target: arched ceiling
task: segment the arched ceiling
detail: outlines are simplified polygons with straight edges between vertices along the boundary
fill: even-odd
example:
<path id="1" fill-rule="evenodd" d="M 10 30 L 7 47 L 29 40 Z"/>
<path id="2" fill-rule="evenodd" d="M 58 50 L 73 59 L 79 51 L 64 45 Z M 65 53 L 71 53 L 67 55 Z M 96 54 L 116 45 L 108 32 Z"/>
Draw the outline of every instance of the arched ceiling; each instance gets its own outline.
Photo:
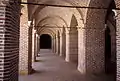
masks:
<path id="1" fill-rule="evenodd" d="M 53 14 L 51 14 L 55 12 L 50 12 L 46 11 L 47 14 L 45 15 L 41 15 L 41 12 L 37 17 L 39 18 L 36 18 L 36 25 L 43 25 L 47 23 L 50 24 L 54 23 L 52 24 L 56 24 L 61 27 L 64 25 L 65 26 L 67 26 L 68 23 L 64 20 L 65 19 L 61 17 L 57 14 L 59 13 Z M 67 17 L 68 17 L 68 16 L 67 15 Z"/>
<path id="2" fill-rule="evenodd" d="M 88 4 L 90 0 L 34 0 L 36 1 L 32 1 L 30 2 L 34 2 L 42 4 L 47 4 L 60 5 L 74 6 L 87 6 L 87 4 Z M 39 13 L 40 9 L 41 9 L 45 8 L 43 6 L 35 5 L 36 6 L 32 7 L 31 11 L 32 15 L 35 15 L 37 12 L 38 11 Z M 80 11 L 78 12 L 81 13 L 82 18 L 84 15 L 82 14 L 85 14 L 85 9 L 81 9 L 79 8 L 76 10 Z"/>
<path id="3" fill-rule="evenodd" d="M 31 10 L 31 17 L 35 18 L 36 21 L 36 25 L 43 19 L 49 16 L 50 18 L 51 14 L 53 16 L 59 16 L 59 18 L 61 18 L 66 22 L 69 27 L 70 25 L 70 23 L 72 15 L 75 14 L 76 17 L 78 21 L 78 23 L 81 23 L 80 19 L 81 20 L 83 20 L 82 14 L 84 14 L 79 10 L 81 9 L 77 9 L 65 8 L 64 7 L 62 8 L 46 6 L 45 7 L 43 6 L 35 5 Z M 68 6 L 72 5 L 70 6 L 74 5 L 85 4 L 84 2 L 78 3 L 80 2 L 77 2 L 81 0 L 74 0 L 75 1 L 71 0 L 41 0 L 43 1 L 36 0 L 36 3 L 47 4 L 62 5 L 70 5 Z M 33 2 L 32 0 L 31 2 Z M 82 0 L 83 1 L 85 0 Z"/>
<path id="4" fill-rule="evenodd" d="M 51 16 L 56 16 L 62 19 L 66 22 L 67 26 L 70 26 L 70 23 L 72 15 L 75 14 L 76 18 L 78 19 L 78 23 L 81 19 L 82 21 L 81 15 L 80 14 L 76 12 L 77 13 L 74 13 L 72 9 L 64 8 L 50 7 L 46 7 L 42 9 L 39 13 L 35 15 L 36 24 L 37 26 L 39 22 L 43 19 L 47 17 L 53 15 Z M 54 20 L 54 22 L 55 22 L 55 21 Z M 56 21 L 56 23 L 57 23 L 57 22 Z"/>
<path id="5" fill-rule="evenodd" d="M 50 28 L 55 31 L 56 30 L 61 31 L 61 27 L 66 26 L 66 22 L 60 18 L 56 16 L 49 16 L 51 17 L 46 17 L 39 22 L 38 25 L 39 26 L 43 26 L 45 28 Z M 42 27 L 38 27 L 38 32 L 41 28 Z"/>
<path id="6" fill-rule="evenodd" d="M 102 13 L 100 10 L 92 9 L 88 9 L 82 8 L 84 9 L 79 8 L 75 9 L 77 8 L 70 8 L 60 7 L 62 8 L 58 7 L 44 6 L 34 5 L 36 6 L 32 6 L 30 10 L 29 8 L 29 14 L 30 12 L 29 17 L 31 19 L 35 19 L 35 25 L 38 26 L 40 25 L 41 26 L 48 24 L 52 26 L 53 25 L 57 27 L 58 25 L 58 27 L 61 26 L 59 27 L 68 26 L 69 28 L 71 20 L 71 19 L 73 15 L 75 16 L 79 27 L 84 24 L 88 24 L 89 27 L 89 23 L 92 27 L 91 23 L 95 24 L 93 23 L 97 21 L 96 20 L 96 19 L 101 20 L 103 20 L 105 16 L 106 15 L 106 11 L 102 11 Z M 97 7 L 103 7 L 108 8 L 109 5 L 112 0 L 35 0 L 31 0 L 31 2 L 34 2 L 42 4 L 46 4 L 59 5 L 76 6 Z M 100 14 L 105 14 L 105 15 L 100 16 L 102 15 Z M 94 21 L 93 21 L 93 17 L 95 20 L 96 21 Z M 89 22 L 90 20 L 92 22 L 90 23 Z"/>
<path id="7" fill-rule="evenodd" d="M 96 26 L 102 23 L 105 23 L 105 19 L 107 14 L 107 9 L 87 9 L 86 18 L 85 17 L 86 21 L 85 19 L 86 27 L 91 27 L 95 28 L 99 26 Z M 101 8 L 101 7 L 105 8 L 109 8 L 109 6 L 112 0 L 90 0 L 89 5 L 89 7 L 96 7 Z M 97 21 L 98 19 L 99 21 L 100 22 Z"/>

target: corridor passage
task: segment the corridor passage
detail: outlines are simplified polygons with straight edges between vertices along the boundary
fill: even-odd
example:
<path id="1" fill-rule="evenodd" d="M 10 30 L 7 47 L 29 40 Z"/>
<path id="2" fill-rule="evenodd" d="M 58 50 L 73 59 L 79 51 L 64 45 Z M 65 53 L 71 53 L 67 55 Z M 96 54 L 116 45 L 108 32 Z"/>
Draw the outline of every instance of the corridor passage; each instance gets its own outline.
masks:
<path id="1" fill-rule="evenodd" d="M 96 74 L 91 75 L 87 74 L 89 75 L 84 75 L 80 74 L 80 73 L 77 69 L 76 65 L 74 63 L 66 62 L 63 57 L 60 57 L 56 54 L 52 53 L 52 51 L 48 49 L 43 49 L 41 50 L 40 51 L 40 57 L 37 57 L 37 63 L 36 61 L 33 65 L 33 68 L 36 72 L 30 75 L 23 75 L 21 76 L 20 74 L 19 79 L 19 81 L 114 81 L 112 77 L 108 76 L 110 77 L 106 77 L 106 75 L 104 74 L 98 74 L 100 75 Z"/>

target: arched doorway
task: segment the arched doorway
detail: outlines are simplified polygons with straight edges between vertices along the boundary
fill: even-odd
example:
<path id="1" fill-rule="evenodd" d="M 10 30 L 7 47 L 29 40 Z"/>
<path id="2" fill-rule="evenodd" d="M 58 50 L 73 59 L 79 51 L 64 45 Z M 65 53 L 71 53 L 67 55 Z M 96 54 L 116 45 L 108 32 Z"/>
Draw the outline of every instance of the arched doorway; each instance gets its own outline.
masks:
<path id="1" fill-rule="evenodd" d="M 78 33 L 77 29 L 78 23 L 76 18 L 73 14 L 72 16 L 70 26 L 70 30 L 68 31 L 66 31 L 66 58 L 65 58 L 68 63 L 70 61 L 73 62 L 77 65 L 78 65 Z"/>
<path id="2" fill-rule="evenodd" d="M 106 25 L 105 36 L 105 73 L 110 74 L 112 74 L 116 80 L 116 25 L 115 12 L 111 9 L 116 8 L 114 0 L 113 3 L 112 1 L 107 12 L 106 18 L 106 22 L 105 22 L 107 26 Z"/>
<path id="3" fill-rule="evenodd" d="M 40 37 L 40 49 L 51 49 L 52 45 L 52 39 L 50 35 L 46 34 L 42 34 Z"/>
<path id="4" fill-rule="evenodd" d="M 108 26 L 105 31 L 105 72 L 108 73 L 116 73 L 116 63 L 115 56 L 116 56 L 115 53 L 116 49 L 113 49 L 113 44 L 111 43 L 113 43 L 115 39 L 114 40 L 112 34 L 111 36 L 111 32 Z M 113 56 L 112 52 L 113 53 L 115 54 Z M 115 37 L 115 36 L 114 35 L 114 37 Z M 114 46 L 115 46 L 115 45 L 114 44 Z M 113 51 L 114 51 L 115 52 L 113 52 Z"/>
<path id="5" fill-rule="evenodd" d="M 112 38 L 116 36 L 111 35 L 111 31 L 112 32 L 109 28 L 108 26 L 105 31 L 105 73 L 109 74 L 113 74 L 115 78 L 116 74 L 116 57 L 115 59 L 116 55 L 116 47 L 115 49 L 116 44 L 114 42 L 115 39 Z M 114 43 L 114 44 L 113 45 L 113 43 Z"/>

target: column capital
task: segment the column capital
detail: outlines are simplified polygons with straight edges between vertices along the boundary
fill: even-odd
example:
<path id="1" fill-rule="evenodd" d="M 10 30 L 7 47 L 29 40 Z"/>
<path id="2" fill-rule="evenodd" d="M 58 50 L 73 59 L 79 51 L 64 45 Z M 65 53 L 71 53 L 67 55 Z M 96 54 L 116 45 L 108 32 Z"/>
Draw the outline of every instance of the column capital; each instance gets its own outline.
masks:
<path id="1" fill-rule="evenodd" d="M 79 30 L 77 31 L 85 29 L 85 24 L 81 24 L 80 26 L 77 26 L 77 30 Z"/>

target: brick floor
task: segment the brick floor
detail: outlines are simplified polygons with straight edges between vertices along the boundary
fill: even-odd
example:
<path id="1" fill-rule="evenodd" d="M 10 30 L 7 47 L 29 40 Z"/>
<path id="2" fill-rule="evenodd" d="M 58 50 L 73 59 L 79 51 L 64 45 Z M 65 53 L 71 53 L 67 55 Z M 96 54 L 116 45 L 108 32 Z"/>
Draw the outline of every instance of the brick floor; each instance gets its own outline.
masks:
<path id="1" fill-rule="evenodd" d="M 19 81 L 115 81 L 111 75 L 107 76 L 109 75 L 101 74 L 93 74 L 89 75 L 91 74 L 84 75 L 80 74 L 80 72 L 75 68 L 77 68 L 75 64 L 74 63 L 70 63 L 66 62 L 65 61 L 62 57 L 60 57 L 57 55 L 51 52 L 52 51 L 47 49 L 45 50 L 44 48 L 42 51 L 41 49 L 40 55 L 41 56 L 37 58 L 38 62 L 35 62 L 33 65 L 34 70 L 36 70 L 36 72 L 32 74 L 27 76 L 28 75 L 23 75 L 25 76 L 21 75 L 19 77 Z"/>

